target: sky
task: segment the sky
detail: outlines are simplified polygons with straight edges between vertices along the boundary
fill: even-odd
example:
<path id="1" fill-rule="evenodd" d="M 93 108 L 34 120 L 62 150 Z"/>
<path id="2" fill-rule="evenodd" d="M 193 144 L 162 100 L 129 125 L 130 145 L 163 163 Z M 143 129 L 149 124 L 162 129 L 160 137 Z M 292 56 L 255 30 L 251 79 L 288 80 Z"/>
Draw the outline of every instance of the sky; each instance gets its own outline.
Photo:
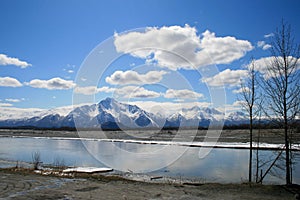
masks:
<path id="1" fill-rule="evenodd" d="M 230 0 L 224 1 L 180 0 L 149 0 L 141 1 L 135 0 L 121 1 L 111 0 L 107 1 L 87 0 L 0 0 L 0 110 L 48 109 L 80 103 L 97 102 L 107 97 L 113 97 L 121 101 L 134 103 L 149 111 L 163 107 L 176 110 L 179 106 L 188 107 L 193 105 L 217 107 L 222 110 L 225 106 L 230 110 L 238 109 L 238 96 L 241 79 L 246 76 L 246 68 L 252 58 L 262 64 L 270 55 L 270 41 L 276 28 L 280 26 L 282 19 L 291 24 L 296 42 L 300 39 L 297 35 L 300 31 L 299 0 L 258 0 L 248 1 Z"/>

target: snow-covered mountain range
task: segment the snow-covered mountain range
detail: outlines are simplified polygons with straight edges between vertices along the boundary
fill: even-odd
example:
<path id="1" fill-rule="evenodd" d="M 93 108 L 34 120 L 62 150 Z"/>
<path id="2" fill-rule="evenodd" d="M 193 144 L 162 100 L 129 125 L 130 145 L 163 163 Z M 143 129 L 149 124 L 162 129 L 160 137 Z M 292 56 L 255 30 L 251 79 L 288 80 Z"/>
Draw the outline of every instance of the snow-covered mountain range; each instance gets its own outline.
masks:
<path id="1" fill-rule="evenodd" d="M 164 117 L 158 114 L 149 113 L 137 106 L 119 102 L 112 98 L 106 98 L 97 104 L 85 105 L 81 105 L 74 107 L 67 107 L 48 110 L 37 110 L 30 114 L 21 114 L 19 118 L 8 117 L 5 119 L 0 120 L 0 127 L 24 127 L 55 128 L 65 127 L 90 128 L 116 129 L 119 128 L 146 128 L 179 127 L 208 127 L 212 122 L 217 124 L 221 122 L 227 124 L 234 124 L 247 123 L 247 116 L 242 112 L 234 112 L 224 118 L 225 114 L 213 108 L 201 108 L 197 106 L 179 111 L 168 116 Z"/>

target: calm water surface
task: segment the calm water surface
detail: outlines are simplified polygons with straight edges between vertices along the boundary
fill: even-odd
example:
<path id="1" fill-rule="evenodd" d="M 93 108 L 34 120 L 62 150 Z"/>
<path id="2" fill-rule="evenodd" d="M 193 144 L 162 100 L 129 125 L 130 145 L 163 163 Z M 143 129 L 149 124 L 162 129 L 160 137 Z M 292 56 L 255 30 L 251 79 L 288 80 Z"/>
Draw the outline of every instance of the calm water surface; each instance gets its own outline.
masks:
<path id="1" fill-rule="evenodd" d="M 208 149 L 209 153 L 201 158 L 199 158 L 199 150 L 204 148 L 198 147 L 189 147 L 177 145 L 144 144 L 120 142 L 109 142 L 94 140 L 67 139 L 61 138 L 0 137 L 0 160 L 6 160 L 32 162 L 32 155 L 38 151 L 44 164 L 53 164 L 58 160 L 68 166 L 76 166 L 111 167 L 118 170 L 131 172 L 146 173 L 152 176 L 163 176 L 175 178 L 184 178 L 207 182 L 235 183 L 246 182 L 248 174 L 248 162 L 249 150 L 245 149 L 221 148 Z M 266 176 L 265 182 L 279 184 L 284 183 L 284 172 L 277 170 Z M 259 152 L 261 161 L 273 160 L 276 156 L 276 151 L 264 150 Z M 300 184 L 300 166 L 299 162 L 294 165 L 293 178 L 293 182 Z M 265 171 L 269 164 L 262 169 Z M 285 165 L 279 162 L 278 165 Z"/>

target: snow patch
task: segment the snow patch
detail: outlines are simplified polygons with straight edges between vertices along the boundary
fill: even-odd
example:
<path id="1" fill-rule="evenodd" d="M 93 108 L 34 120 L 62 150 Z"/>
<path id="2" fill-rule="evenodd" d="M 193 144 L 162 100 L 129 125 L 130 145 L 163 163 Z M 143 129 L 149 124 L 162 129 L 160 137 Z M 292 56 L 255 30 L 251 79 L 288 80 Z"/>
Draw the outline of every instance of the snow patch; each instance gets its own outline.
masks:
<path id="1" fill-rule="evenodd" d="M 76 167 L 74 168 L 70 168 L 63 170 L 63 173 L 71 173 L 75 172 L 80 173 L 101 173 L 110 172 L 114 170 L 111 168 L 105 168 L 89 167 Z"/>

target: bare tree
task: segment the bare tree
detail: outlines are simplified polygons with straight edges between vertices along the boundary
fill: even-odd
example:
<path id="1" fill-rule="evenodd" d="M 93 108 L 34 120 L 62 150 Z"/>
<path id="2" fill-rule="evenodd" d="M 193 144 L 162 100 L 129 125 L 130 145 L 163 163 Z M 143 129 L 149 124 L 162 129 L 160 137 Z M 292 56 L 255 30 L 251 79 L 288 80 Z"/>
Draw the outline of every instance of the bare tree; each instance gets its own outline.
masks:
<path id="1" fill-rule="evenodd" d="M 255 176 L 256 178 L 256 183 L 260 182 L 259 181 L 260 164 L 259 153 L 260 143 L 261 127 L 262 123 L 262 119 L 263 107 L 262 109 L 263 102 L 263 98 L 260 97 L 262 96 L 260 93 L 259 101 L 256 103 L 257 107 L 258 125 L 258 130 L 256 140 L 256 172 Z"/>
<path id="2" fill-rule="evenodd" d="M 40 163 L 41 165 L 41 157 L 39 152 L 37 151 L 38 152 L 34 152 L 32 155 L 32 159 L 34 167 L 34 170 L 38 170 L 39 168 Z"/>
<path id="3" fill-rule="evenodd" d="M 271 42 L 272 47 L 271 48 L 272 58 L 270 62 L 266 64 L 267 70 L 264 81 L 264 88 L 265 96 L 270 106 L 268 107 L 269 111 L 268 114 L 271 118 L 276 120 L 279 125 L 284 129 L 285 155 L 286 184 L 291 184 L 290 155 L 290 142 L 289 125 L 295 118 L 299 111 L 300 98 L 299 97 L 300 92 L 299 81 L 299 64 L 300 46 L 294 42 L 291 32 L 291 27 L 284 22 L 283 21 L 281 27 L 277 29 Z"/>
<path id="4" fill-rule="evenodd" d="M 255 102 L 257 99 L 256 85 L 257 77 L 256 79 L 257 73 L 255 70 L 255 63 L 253 59 L 252 60 L 248 68 L 248 75 L 244 81 L 242 81 L 241 86 L 241 91 L 240 100 L 245 103 L 242 104 L 243 107 L 249 115 L 249 131 L 250 133 L 249 138 L 250 142 L 250 146 L 249 153 L 250 151 L 249 160 L 249 182 L 252 182 L 252 162 L 253 142 L 253 128 L 254 110 Z"/>

